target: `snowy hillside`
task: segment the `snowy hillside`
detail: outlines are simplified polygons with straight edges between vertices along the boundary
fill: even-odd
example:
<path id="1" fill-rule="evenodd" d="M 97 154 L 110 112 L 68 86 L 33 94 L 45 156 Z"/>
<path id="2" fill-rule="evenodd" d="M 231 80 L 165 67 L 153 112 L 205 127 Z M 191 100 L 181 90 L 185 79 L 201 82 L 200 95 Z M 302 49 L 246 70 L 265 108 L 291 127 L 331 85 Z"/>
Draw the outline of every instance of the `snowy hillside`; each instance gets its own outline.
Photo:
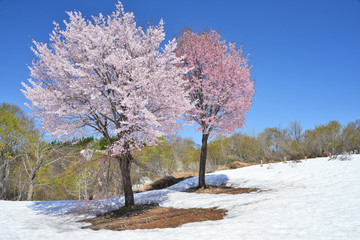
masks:
<path id="1" fill-rule="evenodd" d="M 119 232 L 107 230 L 94 231 L 89 229 L 81 229 L 82 224 L 75 222 L 75 218 L 69 215 L 55 216 L 36 213 L 69 213 L 77 203 L 72 201 L 44 202 L 18 202 L 0 201 L 0 239 L 155 239 L 159 240 L 180 239 L 255 239 L 300 239 L 315 240 L 330 239 L 359 240 L 360 234 L 360 155 L 352 155 L 351 160 L 347 161 L 333 160 L 329 161 L 325 158 L 310 159 L 299 163 L 286 163 L 268 164 L 263 167 L 255 166 L 233 170 L 217 172 L 208 176 L 207 180 L 214 185 L 219 185 L 225 182 L 228 186 L 258 188 L 263 191 L 248 194 L 232 195 L 223 194 L 215 195 L 178 192 L 196 185 L 196 179 L 189 179 L 167 189 L 137 194 L 136 199 L 138 203 L 152 202 L 158 201 L 160 205 L 181 208 L 199 207 L 204 208 L 217 206 L 228 210 L 228 215 L 222 220 L 186 224 L 174 229 L 161 229 L 126 231 Z M 116 208 L 118 199 L 111 199 L 112 207 Z"/>

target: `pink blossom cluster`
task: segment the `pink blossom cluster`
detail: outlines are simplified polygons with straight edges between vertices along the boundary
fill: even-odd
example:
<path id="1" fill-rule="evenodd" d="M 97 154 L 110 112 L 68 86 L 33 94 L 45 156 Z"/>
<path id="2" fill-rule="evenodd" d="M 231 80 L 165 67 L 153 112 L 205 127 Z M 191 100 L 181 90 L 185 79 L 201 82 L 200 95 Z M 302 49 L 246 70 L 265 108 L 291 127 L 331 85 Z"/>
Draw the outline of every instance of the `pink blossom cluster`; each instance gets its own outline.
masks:
<path id="1" fill-rule="evenodd" d="M 254 83 L 250 77 L 251 66 L 249 66 L 247 57 L 244 57 L 242 48 L 236 50 L 235 43 L 228 44 L 220 39 L 220 34 L 216 31 L 205 31 L 201 33 L 194 32 L 189 29 L 185 29 L 178 40 L 177 56 L 184 56 L 184 66 L 192 69 L 185 75 L 189 81 L 189 85 L 191 100 L 195 105 L 196 109 L 188 112 L 187 117 L 195 122 L 200 126 L 198 130 L 206 134 L 213 132 L 216 134 L 230 133 L 244 126 L 245 117 L 252 103 L 252 99 L 254 92 Z"/>

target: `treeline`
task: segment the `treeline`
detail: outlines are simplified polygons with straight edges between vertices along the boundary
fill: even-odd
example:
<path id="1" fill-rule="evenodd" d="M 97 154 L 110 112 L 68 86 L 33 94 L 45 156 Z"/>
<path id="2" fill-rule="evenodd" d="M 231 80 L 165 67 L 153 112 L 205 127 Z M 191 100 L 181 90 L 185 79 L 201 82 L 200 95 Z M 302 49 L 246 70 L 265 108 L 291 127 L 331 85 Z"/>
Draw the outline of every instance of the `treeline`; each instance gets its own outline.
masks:
<path id="1" fill-rule="evenodd" d="M 233 161 L 252 162 L 259 162 L 262 158 L 265 162 L 276 161 L 282 161 L 285 157 L 289 160 L 294 160 L 317 157 L 326 157 L 328 156 L 335 157 L 340 154 L 359 152 L 360 146 L 360 119 L 343 126 L 337 121 L 331 121 L 327 124 L 315 126 L 315 128 L 303 131 L 302 127 L 297 121 L 291 122 L 287 128 L 274 127 L 265 129 L 255 136 L 251 136 L 240 133 L 236 133 L 229 137 L 219 137 L 210 143 L 209 150 L 209 158 L 215 168 L 219 166 Z"/>
<path id="2" fill-rule="evenodd" d="M 219 136 L 209 142 L 208 149 L 208 160 L 207 171 L 214 171 L 223 165 L 227 165 L 234 161 L 238 161 L 250 163 L 259 163 L 262 159 L 264 162 L 281 161 L 286 157 L 287 160 L 297 160 L 306 158 L 323 157 L 335 157 L 340 154 L 359 153 L 360 147 L 360 119 L 343 126 L 337 121 L 331 121 L 327 124 L 315 126 L 315 128 L 303 131 L 299 122 L 295 121 L 290 123 L 287 128 L 274 127 L 265 129 L 257 135 L 253 136 L 242 133 L 235 133 L 230 136 Z M 165 141 L 155 148 L 149 147 L 142 150 L 136 153 L 137 159 L 144 163 L 151 163 L 151 168 L 160 174 L 170 174 L 181 171 L 197 171 L 197 166 L 200 153 L 199 146 L 194 143 L 191 139 L 184 139 L 179 137 L 174 140 Z"/>
<path id="3" fill-rule="evenodd" d="M 34 121 L 15 105 L 0 104 L 0 199 L 21 200 L 95 199 L 121 195 L 121 178 L 116 161 L 109 155 L 107 141 L 93 137 L 77 139 L 67 142 L 46 142 L 40 130 L 36 128 Z M 299 123 L 294 121 L 286 128 L 275 127 L 266 129 L 255 135 L 250 135 L 242 133 L 235 133 L 229 136 L 219 136 L 209 142 L 207 171 L 213 171 L 224 165 L 237 161 L 252 163 L 258 163 L 262 158 L 265 162 L 280 161 L 285 157 L 289 160 L 327 156 L 335 156 L 346 153 L 358 153 L 360 149 L 360 119 L 343 126 L 336 120 L 304 131 Z M 168 139 L 162 138 L 161 143 L 155 147 L 148 146 L 133 152 L 134 160 L 131 177 L 134 184 L 140 186 L 147 182 L 163 176 L 181 172 L 197 172 L 200 153 L 200 147 L 193 140 L 188 138 L 175 137 Z"/>
<path id="4" fill-rule="evenodd" d="M 48 143 L 39 129 L 37 129 L 33 119 L 26 115 L 22 109 L 15 105 L 4 103 L 0 104 L 0 199 L 22 200 L 45 199 L 51 199 L 64 198 L 63 193 L 58 198 L 53 190 L 61 182 L 60 175 L 69 170 L 69 167 L 77 160 L 79 151 L 72 146 L 70 147 L 66 144 L 56 145 Z"/>
<path id="5" fill-rule="evenodd" d="M 94 140 L 94 138 L 87 138 L 64 143 L 56 142 L 47 142 L 41 132 L 35 125 L 33 119 L 27 116 L 18 106 L 4 103 L 0 105 L 0 199 L 17 200 L 49 200 L 72 199 L 89 199 L 93 193 L 99 194 L 109 190 L 113 184 L 122 184 L 115 175 L 113 180 L 108 178 L 112 166 L 107 163 L 105 170 L 104 162 L 108 159 L 101 156 L 106 156 L 105 147 L 102 140 Z M 91 154 L 91 158 L 88 158 L 88 151 L 95 152 L 97 154 Z M 97 185 L 100 181 L 105 184 Z M 119 195 L 119 192 L 112 193 Z"/>

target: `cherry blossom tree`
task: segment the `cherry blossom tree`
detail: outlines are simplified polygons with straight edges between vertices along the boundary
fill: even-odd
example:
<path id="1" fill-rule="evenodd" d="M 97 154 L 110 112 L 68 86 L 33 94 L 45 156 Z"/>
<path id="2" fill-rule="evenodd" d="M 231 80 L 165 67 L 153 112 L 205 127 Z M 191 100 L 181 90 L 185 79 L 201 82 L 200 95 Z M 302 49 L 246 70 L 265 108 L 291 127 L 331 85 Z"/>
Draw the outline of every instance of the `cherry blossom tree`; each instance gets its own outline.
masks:
<path id="1" fill-rule="evenodd" d="M 160 47 L 165 37 L 163 20 L 156 26 L 149 26 L 146 30 L 136 25 L 133 13 L 124 11 L 122 4 L 118 2 L 115 11 L 110 15 L 105 17 L 101 14 L 93 16 L 91 20 L 86 20 L 79 11 L 67 12 L 69 16 L 69 21 L 64 21 L 65 29 L 61 30 L 60 25 L 56 23 L 54 29 L 50 35 L 50 45 L 34 41 L 33 51 L 36 57 L 31 66 L 29 84 L 22 83 L 24 87 L 22 91 L 31 102 L 30 108 L 34 110 L 34 114 L 41 122 L 43 128 L 53 136 L 63 139 L 92 135 L 96 133 L 106 138 L 111 146 L 110 152 L 119 162 L 122 175 L 123 189 L 125 196 L 125 206 L 135 205 L 130 177 L 130 169 L 132 158 L 131 151 L 142 146 L 157 144 L 159 138 L 165 134 L 172 133 L 177 129 L 176 121 L 191 107 L 188 93 L 183 89 L 187 81 L 182 77 L 189 70 L 181 65 L 182 59 L 176 56 L 175 52 L 177 44 L 175 39 Z"/>
<path id="2" fill-rule="evenodd" d="M 243 56 L 243 52 L 242 48 L 236 50 L 235 43 L 228 44 L 220 39 L 220 34 L 216 31 L 205 31 L 201 33 L 196 33 L 188 29 L 184 29 L 178 40 L 177 56 L 185 56 L 183 65 L 192 69 L 185 76 L 189 81 L 188 88 L 191 89 L 190 95 L 192 103 L 195 103 L 195 108 L 186 115 L 199 126 L 198 130 L 202 132 L 202 140 L 199 175 L 199 188 L 205 188 L 205 172 L 207 149 L 207 144 L 210 134 L 226 134 L 243 127 L 246 114 L 252 103 L 252 97 L 254 93 L 254 83 L 250 78 L 251 75 L 247 57 Z"/>

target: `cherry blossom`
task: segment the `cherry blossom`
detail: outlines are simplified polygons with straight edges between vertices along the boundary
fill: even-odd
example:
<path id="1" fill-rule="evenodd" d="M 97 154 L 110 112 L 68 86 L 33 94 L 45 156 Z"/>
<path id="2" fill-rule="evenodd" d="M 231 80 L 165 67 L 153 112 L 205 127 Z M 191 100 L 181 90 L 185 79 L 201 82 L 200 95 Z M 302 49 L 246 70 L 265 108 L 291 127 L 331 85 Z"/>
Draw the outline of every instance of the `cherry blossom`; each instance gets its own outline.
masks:
<path id="1" fill-rule="evenodd" d="M 158 139 L 168 133 L 173 133 L 178 128 L 177 121 L 191 106 L 189 102 L 189 94 L 184 89 L 188 81 L 182 77 L 189 71 L 186 67 L 182 66 L 182 59 L 174 54 L 178 44 L 174 38 L 162 47 L 165 36 L 163 19 L 157 26 L 150 26 L 145 29 L 136 25 L 134 14 L 130 12 L 125 12 L 122 5 L 119 1 L 115 10 L 110 16 L 93 16 L 91 20 L 86 20 L 81 13 L 76 11 L 68 12 L 69 20 L 64 22 L 66 28 L 62 30 L 59 24 L 55 23 L 55 27 L 50 36 L 50 44 L 33 41 L 34 45 L 32 49 L 36 57 L 33 61 L 30 70 L 31 77 L 28 84 L 23 83 L 24 89 L 22 91 L 31 102 L 29 106 L 41 123 L 43 128 L 53 136 L 63 139 L 98 134 L 106 138 L 111 145 L 111 154 L 119 159 L 123 176 L 123 182 L 126 201 L 125 206 L 134 204 L 131 187 L 130 176 L 131 150 L 146 145 L 156 144 Z"/>
<path id="2" fill-rule="evenodd" d="M 191 89 L 190 96 L 191 102 L 195 104 L 195 108 L 188 112 L 187 118 L 193 121 L 199 126 L 198 130 L 202 132 L 202 145 L 200 161 L 199 183 L 199 187 L 206 187 L 205 182 L 205 171 L 207 142 L 210 134 L 224 134 L 231 133 L 236 129 L 243 128 L 246 118 L 246 114 L 249 110 L 252 103 L 252 99 L 254 92 L 254 81 L 251 81 L 251 67 L 248 63 L 248 58 L 244 56 L 242 48 L 237 49 L 234 43 L 226 44 L 225 40 L 220 40 L 220 34 L 216 31 L 205 31 L 201 33 L 194 32 L 189 29 L 184 29 L 178 40 L 177 56 L 184 56 L 184 63 L 182 65 L 191 69 L 185 76 L 188 81 L 188 89 Z"/>

